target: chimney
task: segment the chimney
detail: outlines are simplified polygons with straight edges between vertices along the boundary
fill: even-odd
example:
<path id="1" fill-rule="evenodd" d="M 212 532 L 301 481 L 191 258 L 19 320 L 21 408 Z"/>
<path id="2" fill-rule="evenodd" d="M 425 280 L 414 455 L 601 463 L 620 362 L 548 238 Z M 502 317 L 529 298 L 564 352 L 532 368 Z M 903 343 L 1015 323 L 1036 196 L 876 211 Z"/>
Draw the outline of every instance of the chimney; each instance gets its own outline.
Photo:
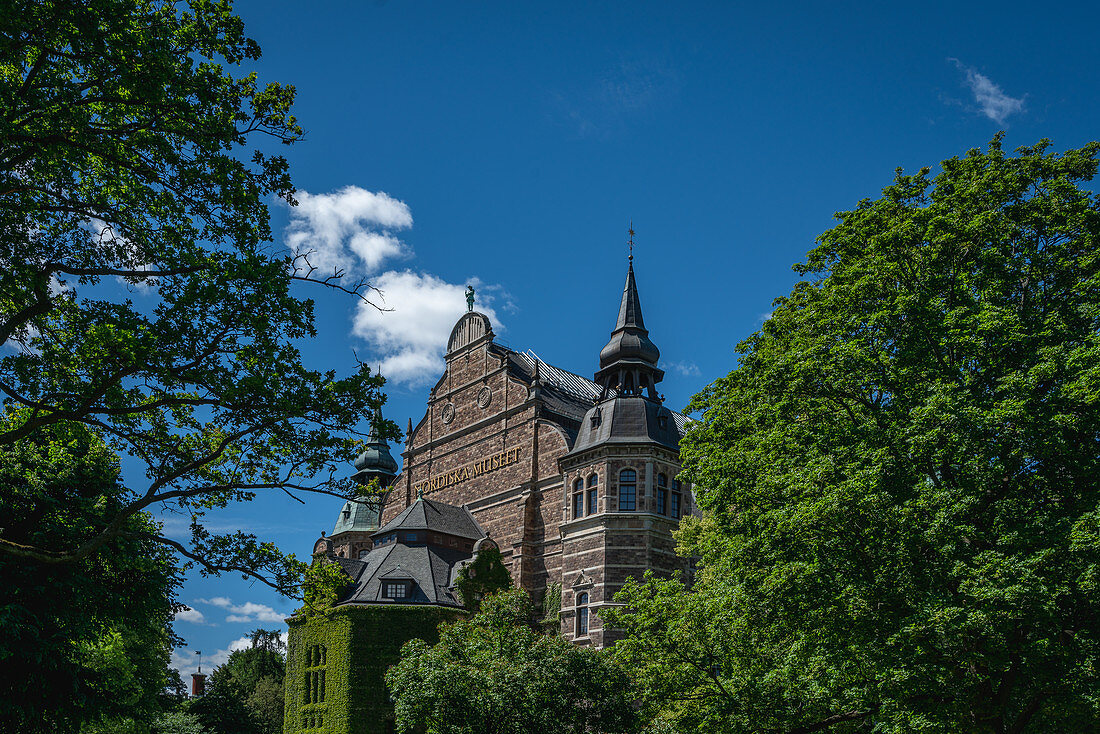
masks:
<path id="1" fill-rule="evenodd" d="M 201 673 L 192 673 L 192 688 L 191 693 L 192 697 L 199 697 L 204 696 L 206 675 Z"/>

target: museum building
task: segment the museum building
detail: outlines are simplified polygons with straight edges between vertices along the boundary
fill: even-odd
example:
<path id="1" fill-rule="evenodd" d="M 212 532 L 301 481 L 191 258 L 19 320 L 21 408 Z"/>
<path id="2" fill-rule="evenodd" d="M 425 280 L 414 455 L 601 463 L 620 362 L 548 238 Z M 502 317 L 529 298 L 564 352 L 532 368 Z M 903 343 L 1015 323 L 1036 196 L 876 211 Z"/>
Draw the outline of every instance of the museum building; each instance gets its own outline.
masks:
<path id="1" fill-rule="evenodd" d="M 679 444 L 686 418 L 666 407 L 656 387 L 663 379 L 658 350 L 645 328 L 631 256 L 616 323 L 592 380 L 543 362 L 532 351 L 517 351 L 496 342 L 489 318 L 470 307 L 452 329 L 445 353 L 446 370 L 430 391 L 426 413 L 415 426 L 409 420 L 400 472 L 387 444 L 374 431 L 356 462 L 356 479 L 365 484 L 375 478 L 386 490 L 381 503 L 346 502 L 331 534 L 316 541 L 314 559 L 339 565 L 350 582 L 325 619 L 290 618 L 285 731 L 382 732 L 390 729 L 378 716 L 385 692 L 381 677 L 406 638 L 434 636 L 434 624 L 464 613 L 454 587 L 457 572 L 484 547 L 498 548 L 516 584 L 527 590 L 546 618 L 558 617 L 561 634 L 576 644 L 602 648 L 615 642 L 616 630 L 604 628 L 598 614 L 629 577 L 640 578 L 647 569 L 663 575 L 689 570 L 687 561 L 676 554 L 672 534 L 682 516 L 695 511 L 690 487 L 679 482 Z M 384 621 L 402 615 L 401 625 Z"/>

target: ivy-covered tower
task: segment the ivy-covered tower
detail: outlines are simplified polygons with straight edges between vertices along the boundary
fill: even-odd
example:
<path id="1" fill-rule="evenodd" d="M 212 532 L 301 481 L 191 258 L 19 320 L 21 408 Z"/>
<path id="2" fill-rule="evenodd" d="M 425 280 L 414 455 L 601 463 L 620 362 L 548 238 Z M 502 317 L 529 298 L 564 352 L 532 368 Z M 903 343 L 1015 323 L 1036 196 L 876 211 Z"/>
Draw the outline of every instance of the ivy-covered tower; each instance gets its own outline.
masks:
<path id="1" fill-rule="evenodd" d="M 460 618 L 466 612 L 455 588 L 459 570 L 491 541 L 468 509 L 420 498 L 394 519 L 369 531 L 353 526 L 355 513 L 345 522 L 343 510 L 336 529 L 349 525 L 353 528 L 319 538 L 314 547 L 312 575 L 327 577 L 335 596 L 325 603 L 304 607 L 289 620 L 284 734 L 385 734 L 393 731 L 393 711 L 384 682 L 385 669 L 397 662 L 402 645 L 413 637 L 435 642 L 439 623 Z M 353 556 L 336 553 L 340 538 L 354 537 L 365 533 L 370 547 Z M 507 573 L 498 559 L 499 572 Z"/>
<path id="2" fill-rule="evenodd" d="M 604 630 L 597 612 L 610 604 L 627 577 L 641 578 L 646 570 L 666 574 L 688 566 L 676 553 L 671 533 L 683 515 L 690 513 L 691 492 L 676 479 L 680 469 L 678 448 L 683 418 L 665 407 L 656 387 L 665 374 L 658 366 L 660 352 L 645 328 L 631 255 L 615 328 L 600 355 L 599 369 L 593 377 L 601 390 L 582 420 L 572 449 L 559 459 L 565 497 L 562 509 L 562 598 L 560 614 L 562 635 L 576 643 L 601 648 L 615 642 L 614 630 Z"/>

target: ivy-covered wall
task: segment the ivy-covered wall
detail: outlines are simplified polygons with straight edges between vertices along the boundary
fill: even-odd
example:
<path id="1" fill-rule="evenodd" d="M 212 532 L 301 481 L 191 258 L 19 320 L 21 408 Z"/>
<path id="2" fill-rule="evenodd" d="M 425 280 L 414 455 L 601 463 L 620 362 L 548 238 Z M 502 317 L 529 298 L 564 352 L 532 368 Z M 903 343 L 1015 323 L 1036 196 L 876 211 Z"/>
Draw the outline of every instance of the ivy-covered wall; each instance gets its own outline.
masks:
<path id="1" fill-rule="evenodd" d="M 464 614 L 461 610 L 429 606 L 397 605 L 335 606 L 323 612 L 293 617 L 289 622 L 285 701 L 285 734 L 386 734 L 394 713 L 384 681 L 385 670 L 398 661 L 401 647 L 409 639 L 420 638 L 432 644 L 438 641 L 437 627 L 440 623 L 453 621 Z"/>

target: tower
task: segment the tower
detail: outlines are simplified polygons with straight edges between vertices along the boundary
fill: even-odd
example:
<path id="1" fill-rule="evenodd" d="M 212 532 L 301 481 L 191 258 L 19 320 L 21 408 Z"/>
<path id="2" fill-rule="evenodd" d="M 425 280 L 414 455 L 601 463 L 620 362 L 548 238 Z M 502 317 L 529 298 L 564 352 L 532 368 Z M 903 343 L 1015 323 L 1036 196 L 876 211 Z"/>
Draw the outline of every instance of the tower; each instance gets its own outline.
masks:
<path id="1" fill-rule="evenodd" d="M 658 365 L 660 352 L 645 329 L 631 255 L 616 324 L 602 352 L 595 380 L 601 390 L 582 420 L 573 448 L 558 460 L 565 490 L 560 529 L 562 540 L 562 634 L 578 644 L 605 647 L 615 641 L 614 630 L 604 630 L 597 613 L 609 604 L 628 576 L 640 579 L 647 569 L 664 575 L 686 567 L 686 561 L 676 555 L 671 534 L 681 516 L 690 512 L 690 492 L 675 479 L 680 469 L 678 449 L 682 418 L 665 407 L 655 387 L 665 375 Z"/>
<path id="2" fill-rule="evenodd" d="M 397 464 L 390 452 L 388 443 L 382 438 L 380 429 L 382 418 L 380 409 L 377 409 L 372 420 L 366 446 L 354 461 L 355 472 L 351 477 L 361 485 L 369 485 L 373 480 L 377 480 L 379 494 L 345 502 L 331 535 L 332 551 L 337 557 L 350 558 L 361 558 L 373 547 L 371 536 L 380 527 L 381 509 L 380 495 L 394 482 L 397 472 Z"/>

